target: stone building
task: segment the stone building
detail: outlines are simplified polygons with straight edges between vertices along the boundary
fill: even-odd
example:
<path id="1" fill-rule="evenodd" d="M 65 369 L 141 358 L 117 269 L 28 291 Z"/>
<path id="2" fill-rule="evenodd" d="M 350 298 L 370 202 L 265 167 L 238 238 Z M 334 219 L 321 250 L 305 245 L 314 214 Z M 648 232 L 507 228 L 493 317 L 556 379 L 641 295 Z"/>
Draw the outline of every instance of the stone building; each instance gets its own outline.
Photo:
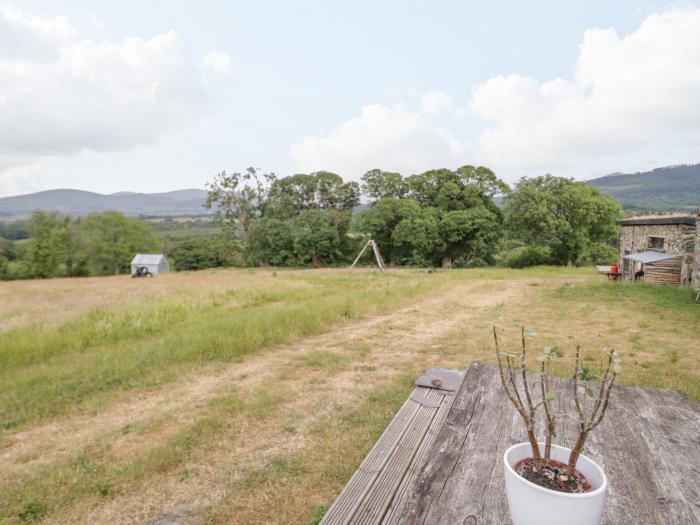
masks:
<path id="1" fill-rule="evenodd" d="M 625 278 L 633 278 L 635 273 L 643 268 L 641 264 L 624 256 L 644 252 L 658 252 L 678 256 L 667 260 L 666 271 L 681 272 L 676 277 L 675 282 L 685 285 L 693 283 L 700 288 L 700 222 L 697 214 L 656 215 L 632 217 L 617 222 L 621 226 L 620 237 L 620 259 Z"/>

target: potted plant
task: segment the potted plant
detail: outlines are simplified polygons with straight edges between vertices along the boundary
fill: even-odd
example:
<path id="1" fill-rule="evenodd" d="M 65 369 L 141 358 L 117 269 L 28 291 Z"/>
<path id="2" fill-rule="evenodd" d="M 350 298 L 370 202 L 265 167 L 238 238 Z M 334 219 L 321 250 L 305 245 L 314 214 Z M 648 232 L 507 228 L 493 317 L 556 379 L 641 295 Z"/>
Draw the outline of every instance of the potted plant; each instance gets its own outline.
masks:
<path id="1" fill-rule="evenodd" d="M 621 371 L 620 360 L 613 349 L 608 352 L 604 373 L 600 377 L 591 375 L 581 364 L 580 345 L 576 349 L 575 366 L 571 381 L 571 387 L 578 420 L 578 438 L 572 449 L 551 443 L 556 434 L 556 416 L 550 404 L 556 398 L 550 390 L 550 367 L 552 358 L 560 355 L 556 347 L 546 347 L 539 359 L 539 368 L 535 381 L 531 384 L 526 366 L 526 337 L 531 334 L 521 327 L 521 348 L 519 352 L 500 351 L 496 326 L 493 331 L 501 383 L 507 396 L 515 407 L 526 427 L 528 441 L 510 447 L 504 454 L 504 472 L 508 504 L 514 525 L 598 525 L 602 514 L 607 483 L 605 473 L 594 461 L 582 454 L 587 437 L 601 422 L 608 406 L 611 390 L 617 376 Z M 544 413 L 545 443 L 536 439 L 535 424 L 537 413 L 542 408 Z M 592 379 L 600 379 L 597 385 L 592 384 Z"/>

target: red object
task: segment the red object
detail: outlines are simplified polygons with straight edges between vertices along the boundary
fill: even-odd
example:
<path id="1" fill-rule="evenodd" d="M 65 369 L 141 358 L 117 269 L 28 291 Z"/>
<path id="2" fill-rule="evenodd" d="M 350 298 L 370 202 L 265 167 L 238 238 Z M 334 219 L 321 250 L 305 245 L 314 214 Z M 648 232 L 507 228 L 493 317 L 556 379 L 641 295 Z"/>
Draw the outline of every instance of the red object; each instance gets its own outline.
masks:
<path id="1" fill-rule="evenodd" d="M 614 264 L 611 265 L 611 270 L 610 268 L 611 273 L 618 273 L 619 269 L 618 270 L 618 265 L 614 263 Z"/>

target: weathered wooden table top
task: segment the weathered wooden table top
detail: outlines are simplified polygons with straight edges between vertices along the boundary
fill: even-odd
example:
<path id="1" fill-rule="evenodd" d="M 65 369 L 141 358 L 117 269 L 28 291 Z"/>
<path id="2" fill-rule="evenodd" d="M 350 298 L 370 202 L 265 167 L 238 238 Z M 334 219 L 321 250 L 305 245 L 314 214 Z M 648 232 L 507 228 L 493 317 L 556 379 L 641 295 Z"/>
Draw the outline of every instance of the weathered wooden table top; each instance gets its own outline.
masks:
<path id="1" fill-rule="evenodd" d="M 603 524 L 700 524 L 700 407 L 685 395 L 675 391 L 625 387 L 615 387 L 605 420 L 589 437 L 585 452 L 605 470 L 609 482 Z M 502 390 L 496 367 L 473 363 L 468 372 L 417 481 L 412 497 L 402 510 L 403 523 L 510 523 L 504 489 L 502 454 L 510 445 L 525 441 L 524 427 Z M 570 446 L 576 439 L 576 418 L 568 380 L 556 380 L 556 409 L 559 414 L 557 443 Z"/>
<path id="2" fill-rule="evenodd" d="M 361 519 L 357 513 L 329 516 L 329 523 L 505 524 L 511 523 L 505 495 L 502 461 L 503 453 L 509 446 L 526 440 L 522 422 L 503 392 L 496 367 L 475 363 L 470 367 L 445 416 L 435 418 L 440 427 L 431 429 L 435 434 L 417 451 L 410 451 L 409 467 L 398 466 L 391 457 L 375 467 L 376 479 L 392 467 L 400 490 L 387 489 L 387 483 L 357 482 L 363 488 L 361 496 L 349 494 L 346 501 L 384 498 L 382 509 Z M 603 519 L 603 524 L 700 524 L 700 406 L 684 394 L 667 390 L 615 386 L 605 420 L 590 434 L 584 452 L 605 470 L 609 484 Z M 557 397 L 554 404 L 558 413 L 557 444 L 571 447 L 576 437 L 576 419 L 568 381 L 558 379 L 553 382 Z M 394 456 L 402 457 L 400 444 L 395 446 Z M 344 490 L 337 500 L 343 501 Z"/>

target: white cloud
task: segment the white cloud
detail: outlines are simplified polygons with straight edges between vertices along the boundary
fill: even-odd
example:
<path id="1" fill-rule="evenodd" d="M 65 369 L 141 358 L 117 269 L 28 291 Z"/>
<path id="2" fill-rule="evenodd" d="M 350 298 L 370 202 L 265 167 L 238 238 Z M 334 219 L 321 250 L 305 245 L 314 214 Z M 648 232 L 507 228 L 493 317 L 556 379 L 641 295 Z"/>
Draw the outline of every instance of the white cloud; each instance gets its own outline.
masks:
<path id="1" fill-rule="evenodd" d="M 0 196 L 24 194 L 39 191 L 44 187 L 46 177 L 44 170 L 38 170 L 36 166 L 32 164 L 31 165 L 9 166 L 4 170 L 2 165 L 0 165 Z"/>
<path id="2" fill-rule="evenodd" d="M 700 83 L 700 9 L 677 9 L 649 16 L 634 33 L 622 38 L 612 29 L 591 29 L 584 34 L 573 80 L 556 79 L 541 83 L 527 77 L 512 75 L 490 79 L 474 91 L 470 110 L 488 123 L 478 142 L 478 161 L 498 167 L 543 170 L 570 169 L 576 166 L 593 166 L 603 158 L 613 159 L 632 154 L 646 154 L 651 149 L 668 147 L 668 142 L 678 137 L 678 147 L 665 162 L 674 162 L 689 155 L 687 141 L 680 136 L 700 131 L 700 105 L 697 101 Z M 690 155 L 700 156 L 700 146 L 696 143 Z"/>
<path id="3" fill-rule="evenodd" d="M 421 96 L 422 111 L 428 114 L 433 114 L 452 109 L 454 105 L 453 99 L 448 94 L 441 92 L 428 92 Z"/>
<path id="4" fill-rule="evenodd" d="M 464 160 L 469 145 L 460 141 L 450 132 L 431 123 L 429 116 L 424 110 L 412 110 L 401 102 L 389 106 L 379 104 L 369 105 L 362 108 L 360 116 L 346 121 L 330 132 L 304 138 L 301 142 L 292 145 L 291 152 L 299 170 L 308 172 L 324 169 L 336 171 L 346 177 L 357 180 L 365 171 L 374 168 L 397 171 L 407 175 L 438 167 L 450 167 L 458 164 Z"/>
<path id="5" fill-rule="evenodd" d="M 28 59 L 33 60 L 48 60 L 57 58 L 61 46 L 76 38 L 76 33 L 64 17 L 42 17 L 11 7 L 0 7 L 0 60 Z"/>
<path id="6" fill-rule="evenodd" d="M 470 163 L 490 166 L 507 179 L 522 175 L 546 172 L 577 176 L 596 176 L 612 171 L 646 169 L 665 164 L 697 162 L 700 157 L 700 9 L 684 8 L 650 14 L 635 32 L 622 37 L 613 29 L 591 29 L 584 33 L 572 79 L 557 78 L 542 82 L 524 76 L 511 74 L 492 78 L 474 89 L 468 107 L 457 106 L 450 95 L 438 91 L 422 93 L 409 89 L 387 91 L 391 104 L 365 106 L 360 116 L 342 123 L 333 131 L 306 138 L 292 147 L 292 155 L 300 169 L 333 169 L 353 177 L 372 167 L 398 170 L 408 174 L 433 167 Z M 454 135 L 458 129 L 472 129 L 472 148 Z M 420 109 L 408 109 L 417 104 Z"/>
<path id="7" fill-rule="evenodd" d="M 232 71 L 232 65 L 229 56 L 225 53 L 217 51 L 212 51 L 202 58 L 202 64 L 216 74 L 225 75 L 230 75 Z"/>
<path id="8" fill-rule="evenodd" d="M 25 165 L 45 154 L 68 155 L 87 150 L 98 151 L 125 151 L 141 145 L 154 143 L 168 130 L 197 123 L 207 111 L 209 99 L 196 65 L 189 59 L 182 43 L 174 32 L 165 33 L 149 39 L 130 37 L 119 43 L 79 40 L 75 31 L 64 18 L 44 18 L 14 9 L 0 9 L 0 137 L 0 166 Z"/>

